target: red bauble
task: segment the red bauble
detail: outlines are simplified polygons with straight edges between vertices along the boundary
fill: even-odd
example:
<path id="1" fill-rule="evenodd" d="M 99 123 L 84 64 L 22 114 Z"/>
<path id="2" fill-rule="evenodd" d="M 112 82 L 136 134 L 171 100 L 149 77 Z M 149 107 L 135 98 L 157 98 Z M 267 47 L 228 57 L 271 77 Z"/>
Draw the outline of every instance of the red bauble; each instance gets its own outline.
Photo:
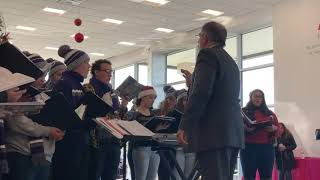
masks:
<path id="1" fill-rule="evenodd" d="M 84 35 L 82 33 L 79 33 L 75 34 L 74 38 L 76 42 L 81 43 L 84 39 Z"/>
<path id="2" fill-rule="evenodd" d="M 74 20 L 74 24 L 77 26 L 81 26 L 82 22 L 82 20 L 78 18 Z"/>

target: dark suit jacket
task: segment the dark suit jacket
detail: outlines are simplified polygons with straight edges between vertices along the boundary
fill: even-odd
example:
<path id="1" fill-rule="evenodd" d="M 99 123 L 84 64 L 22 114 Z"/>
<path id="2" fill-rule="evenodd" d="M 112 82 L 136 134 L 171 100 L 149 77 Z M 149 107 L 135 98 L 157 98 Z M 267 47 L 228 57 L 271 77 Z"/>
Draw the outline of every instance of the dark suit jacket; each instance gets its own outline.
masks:
<path id="1" fill-rule="evenodd" d="M 214 48 L 203 49 L 199 52 L 192 81 L 192 86 L 189 90 L 188 104 L 180 125 L 180 129 L 184 130 L 187 136 L 188 144 L 188 151 L 193 152 L 198 152 L 228 147 L 243 148 L 244 146 L 244 131 L 243 124 L 240 112 L 239 98 L 240 84 L 240 75 L 239 70 L 235 62 L 223 48 L 213 47 Z"/>

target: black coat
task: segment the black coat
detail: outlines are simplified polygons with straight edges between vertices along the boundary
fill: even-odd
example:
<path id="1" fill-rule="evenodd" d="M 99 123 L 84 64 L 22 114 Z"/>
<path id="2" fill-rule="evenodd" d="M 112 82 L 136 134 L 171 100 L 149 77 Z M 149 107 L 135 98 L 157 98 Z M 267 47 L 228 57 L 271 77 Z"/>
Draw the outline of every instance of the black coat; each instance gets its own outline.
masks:
<path id="1" fill-rule="evenodd" d="M 203 49 L 199 52 L 193 75 L 192 85 L 189 90 L 188 103 L 180 124 L 180 129 L 185 131 L 188 143 L 188 151 L 193 152 L 197 152 L 228 147 L 240 148 L 244 147 L 244 129 L 240 111 L 239 99 L 240 81 L 240 75 L 239 70 L 235 62 L 225 50 L 219 47 L 215 47 L 213 48 Z"/>
<path id="2" fill-rule="evenodd" d="M 290 170 L 295 168 L 295 160 L 294 156 L 293 151 L 297 146 L 293 136 L 290 133 L 289 135 L 285 137 L 281 137 L 277 139 L 277 146 L 275 151 L 276 153 L 276 160 L 277 168 L 280 170 L 284 169 L 286 170 Z M 283 144 L 286 148 L 286 150 L 282 152 L 281 153 L 278 149 L 279 144 Z"/>

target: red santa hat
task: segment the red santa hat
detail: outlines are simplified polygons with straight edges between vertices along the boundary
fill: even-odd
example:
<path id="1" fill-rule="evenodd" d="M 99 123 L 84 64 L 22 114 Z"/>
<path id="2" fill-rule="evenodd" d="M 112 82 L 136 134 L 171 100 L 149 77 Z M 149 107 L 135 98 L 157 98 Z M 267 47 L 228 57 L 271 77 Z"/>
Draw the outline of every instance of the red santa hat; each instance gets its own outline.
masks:
<path id="1" fill-rule="evenodd" d="M 144 86 L 143 88 L 138 95 L 138 99 L 142 99 L 140 98 L 150 95 L 155 95 L 155 96 L 157 95 L 156 92 L 152 86 Z"/>

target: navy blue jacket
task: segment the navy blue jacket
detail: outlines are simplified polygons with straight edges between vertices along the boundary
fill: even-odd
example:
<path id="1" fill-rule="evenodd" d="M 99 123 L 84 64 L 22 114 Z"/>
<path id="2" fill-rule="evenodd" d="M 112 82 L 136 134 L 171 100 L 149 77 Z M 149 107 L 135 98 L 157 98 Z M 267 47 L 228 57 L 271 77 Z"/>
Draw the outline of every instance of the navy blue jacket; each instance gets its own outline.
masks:
<path id="1" fill-rule="evenodd" d="M 77 125 L 71 128 L 66 130 L 64 138 L 60 141 L 56 143 L 56 149 L 54 157 L 57 161 L 57 166 L 65 161 L 66 158 L 72 161 L 77 161 L 81 159 L 82 153 L 86 151 L 89 140 L 89 132 L 90 128 L 95 126 L 94 121 L 90 120 L 79 121 Z M 71 104 L 74 109 L 78 108 L 82 104 L 82 100 L 84 96 L 84 89 L 81 83 L 85 79 L 81 75 L 75 72 L 70 71 L 66 71 L 63 75 L 61 80 L 58 82 L 54 88 L 54 92 L 55 91 L 63 93 L 68 102 Z"/>
<path id="2" fill-rule="evenodd" d="M 105 84 L 100 81 L 94 77 L 93 76 L 90 80 L 90 84 L 94 87 L 95 91 L 95 94 L 99 96 L 101 99 L 106 93 L 111 92 L 112 95 L 112 88 L 111 84 Z M 115 110 L 117 110 L 119 107 L 119 101 L 117 96 L 112 96 L 112 101 L 113 105 L 112 105 Z"/>

